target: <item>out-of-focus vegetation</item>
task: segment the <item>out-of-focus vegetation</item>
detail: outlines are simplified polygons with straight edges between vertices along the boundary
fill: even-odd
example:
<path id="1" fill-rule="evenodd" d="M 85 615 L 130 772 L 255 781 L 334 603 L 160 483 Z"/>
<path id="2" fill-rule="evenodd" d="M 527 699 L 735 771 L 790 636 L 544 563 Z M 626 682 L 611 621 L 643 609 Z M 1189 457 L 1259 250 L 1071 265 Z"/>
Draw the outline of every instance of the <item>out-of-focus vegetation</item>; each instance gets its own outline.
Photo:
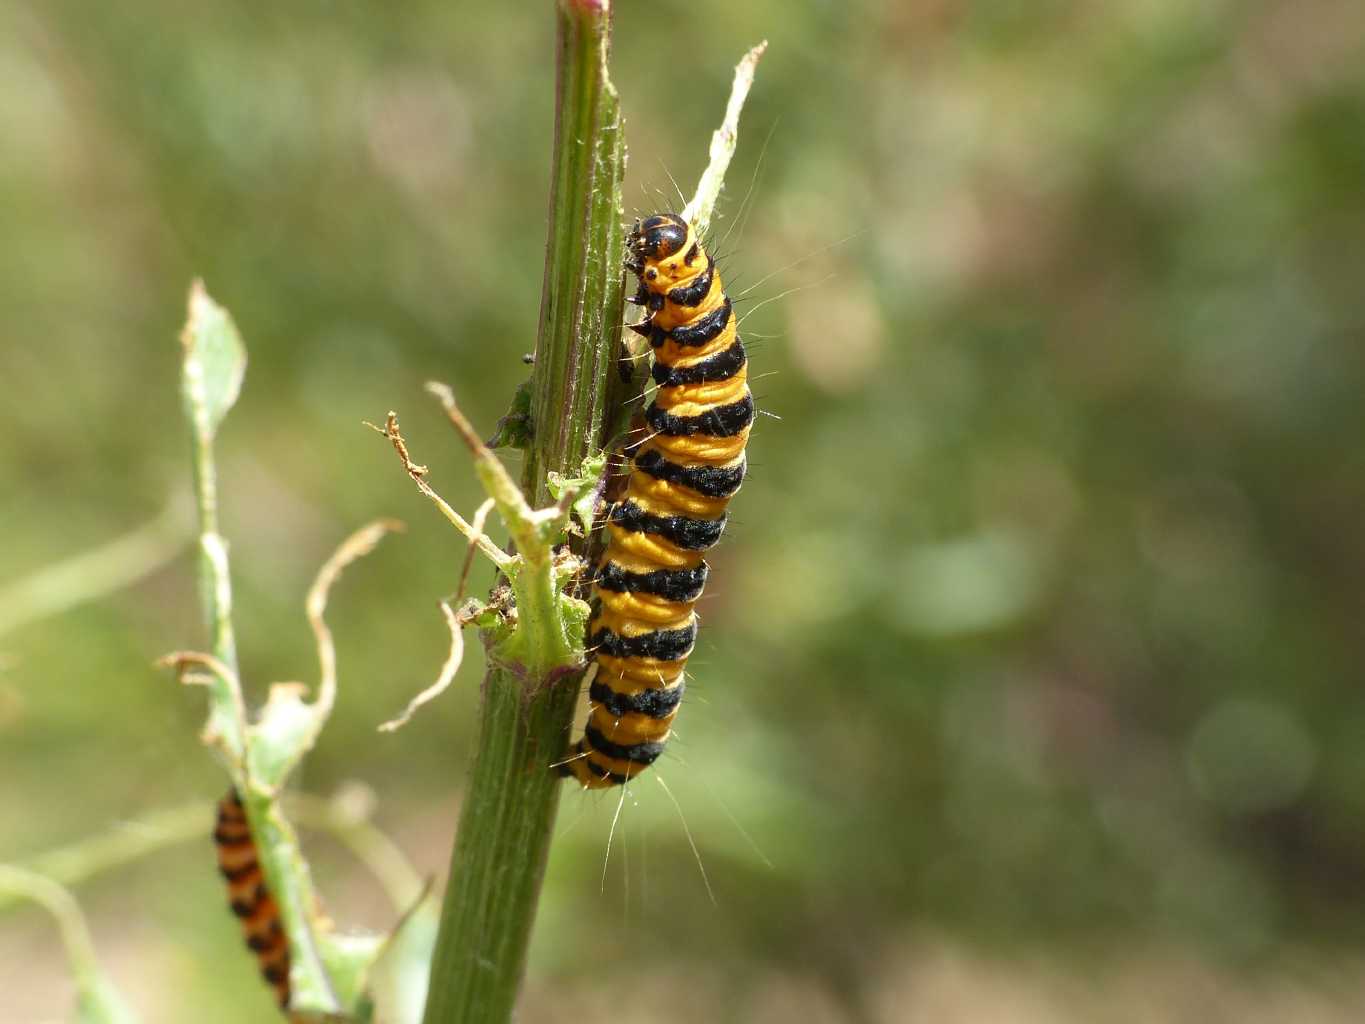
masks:
<path id="1" fill-rule="evenodd" d="M 700 0 L 684 10 L 622 2 L 613 69 L 627 116 L 632 201 L 647 212 L 696 179 L 738 55 L 768 37 L 719 231 L 733 293 L 746 293 L 762 420 L 726 543 L 716 552 L 690 700 L 660 773 L 678 798 L 716 896 L 712 907 L 672 801 L 651 779 L 631 787 L 602 870 L 616 798 L 566 793 L 532 960 L 527 1020 L 590 1020 L 628 992 L 641 1020 L 831 1021 L 1135 1020 L 1352 1021 L 1362 1014 L 1365 880 L 1365 604 L 1365 9 L 1356 0 L 749 3 Z M 342 695 L 301 783 L 319 793 L 361 777 L 380 795 L 379 821 L 433 875 L 443 869 L 471 737 L 479 667 L 472 656 L 453 692 L 394 737 L 373 731 L 436 673 L 447 639 L 434 602 L 454 589 L 464 549 L 402 477 L 386 444 L 360 425 L 394 407 L 442 494 L 467 510 L 479 500 L 467 459 L 419 384 L 445 378 L 489 432 L 524 374 L 539 302 L 550 144 L 551 15 L 546 4 L 21 2 L 0 7 L 0 525 L 0 591 L 153 520 L 190 477 L 175 385 L 186 285 L 197 274 L 232 311 L 251 349 L 245 392 L 218 443 L 224 531 L 232 540 L 242 674 L 259 700 L 270 680 L 316 677 L 301 598 L 318 565 L 350 529 L 379 515 L 403 515 L 411 532 L 352 569 L 332 600 Z M 273 1019 L 222 900 L 207 834 L 223 776 L 196 740 L 203 706 L 150 668 L 157 654 L 203 643 L 189 551 L 139 582 L 0 634 L 0 860 L 15 860 L 193 798 L 204 801 L 204 841 L 173 847 L 79 889 L 102 961 L 150 1021 Z M 60 946 L 45 917 L 26 910 L 0 918 L 0 1020 L 52 1020 L 70 1001 Z M 389 924 L 380 888 L 324 837 L 308 846 L 338 921 Z"/>

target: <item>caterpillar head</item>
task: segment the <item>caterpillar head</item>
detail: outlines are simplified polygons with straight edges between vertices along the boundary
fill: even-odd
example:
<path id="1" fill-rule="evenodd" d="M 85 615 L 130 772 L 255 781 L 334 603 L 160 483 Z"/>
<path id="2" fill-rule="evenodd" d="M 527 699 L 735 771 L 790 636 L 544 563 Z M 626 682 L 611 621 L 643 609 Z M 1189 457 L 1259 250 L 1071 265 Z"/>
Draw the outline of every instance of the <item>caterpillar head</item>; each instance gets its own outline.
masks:
<path id="1" fill-rule="evenodd" d="M 679 281 L 692 275 L 698 247 L 692 239 L 691 231 L 686 221 L 673 213 L 649 217 L 642 221 L 636 221 L 626 240 L 628 252 L 627 267 L 638 276 L 646 287 L 656 291 L 666 291 Z"/>

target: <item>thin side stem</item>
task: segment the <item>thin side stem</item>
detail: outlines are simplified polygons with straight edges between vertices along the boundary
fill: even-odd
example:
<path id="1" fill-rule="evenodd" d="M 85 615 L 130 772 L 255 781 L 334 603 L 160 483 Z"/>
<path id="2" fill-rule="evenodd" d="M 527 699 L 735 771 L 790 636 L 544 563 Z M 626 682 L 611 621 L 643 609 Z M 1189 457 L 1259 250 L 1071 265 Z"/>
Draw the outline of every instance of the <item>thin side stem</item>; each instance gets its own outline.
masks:
<path id="1" fill-rule="evenodd" d="M 178 497 L 153 519 L 125 534 L 98 546 L 40 568 L 26 576 L 0 587 L 0 636 L 48 616 L 60 614 L 73 607 L 130 586 L 178 557 L 188 541 L 189 532 L 182 502 Z"/>

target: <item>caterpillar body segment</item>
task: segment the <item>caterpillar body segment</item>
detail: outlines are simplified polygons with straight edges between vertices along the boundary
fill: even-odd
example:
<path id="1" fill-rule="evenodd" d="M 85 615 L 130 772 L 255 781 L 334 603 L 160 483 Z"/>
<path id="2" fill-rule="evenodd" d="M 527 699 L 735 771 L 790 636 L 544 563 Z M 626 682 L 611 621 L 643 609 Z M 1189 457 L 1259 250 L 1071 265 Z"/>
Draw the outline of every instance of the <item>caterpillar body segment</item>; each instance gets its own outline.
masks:
<path id="1" fill-rule="evenodd" d="M 695 608 L 709 573 L 702 554 L 720 540 L 726 523 L 726 508 L 745 477 L 745 447 L 755 414 L 747 380 L 747 359 L 737 332 L 737 319 L 717 269 L 687 221 L 670 213 L 638 221 L 627 238 L 627 266 L 640 280 L 634 301 L 648 311 L 647 319 L 632 328 L 649 340 L 653 353 L 652 378 L 658 389 L 645 413 L 648 436 L 635 452 L 626 493 L 607 510 L 607 548 L 596 570 L 587 646 L 598 667 L 589 691 L 590 715 L 583 735 L 570 749 L 559 770 L 591 789 L 623 784 L 644 770 L 664 751 L 685 687 L 685 666 L 698 634 Z"/>
<path id="2" fill-rule="evenodd" d="M 263 977 L 274 990 L 279 1008 L 287 1011 L 290 1000 L 290 956 L 287 938 L 281 925 L 279 909 L 266 886 L 241 800 L 234 788 L 219 803 L 214 834 L 219 868 L 227 883 L 229 904 L 232 911 L 241 921 L 247 945 L 256 957 Z"/>

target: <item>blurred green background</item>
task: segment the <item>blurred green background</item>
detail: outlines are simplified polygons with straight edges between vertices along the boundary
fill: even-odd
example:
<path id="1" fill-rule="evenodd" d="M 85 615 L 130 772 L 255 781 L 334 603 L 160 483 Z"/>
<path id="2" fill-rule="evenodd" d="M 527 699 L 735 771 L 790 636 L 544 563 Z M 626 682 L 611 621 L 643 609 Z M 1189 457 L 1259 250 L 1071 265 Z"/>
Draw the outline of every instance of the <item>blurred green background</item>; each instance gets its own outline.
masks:
<path id="1" fill-rule="evenodd" d="M 566 793 L 525 991 L 524 1020 L 747 1021 L 1358 1021 L 1365 1012 L 1365 530 L 1365 7 L 1356 0 L 1053 0 L 647 4 L 622 0 L 613 61 L 629 130 L 628 215 L 671 204 L 670 174 L 691 192 L 739 54 L 768 37 L 720 224 L 732 294 L 753 286 L 745 328 L 764 409 L 726 543 L 716 551 L 688 705 L 660 773 L 677 796 L 716 898 L 713 906 L 674 806 L 652 781 L 631 787 L 603 870 L 615 798 Z M 101 956 L 149 1022 L 275 1020 L 215 878 L 207 822 L 225 779 L 197 739 L 204 702 L 150 666 L 166 650 L 205 645 L 185 550 L 131 585 L 27 622 L 15 590 L 34 573 L 135 530 L 188 490 L 188 446 L 175 384 L 186 288 L 196 274 L 234 314 L 251 350 L 246 389 L 218 444 L 225 530 L 232 540 L 242 669 L 258 700 L 271 680 L 316 678 L 301 597 L 333 545 L 366 519 L 400 515 L 411 528 L 349 572 L 333 596 L 342 699 L 300 782 L 319 794 L 360 778 L 378 794 L 377 818 L 427 875 L 442 876 L 470 748 L 480 666 L 472 655 L 452 692 L 394 737 L 373 728 L 436 674 L 447 640 L 434 602 L 453 588 L 463 549 L 362 421 L 399 409 L 415 456 L 457 508 L 478 504 L 469 462 L 420 384 L 447 379 L 474 420 L 490 430 L 524 372 L 540 299 L 552 109 L 551 4 L 18 0 L 0 8 L 0 631 L 0 860 L 18 859 L 200 800 L 205 834 L 80 887 Z M 27 907 L 0 916 L 0 1021 L 52 1021 L 68 1012 L 70 982 L 50 921 Z M 336 920 L 384 927 L 393 917 L 374 882 L 328 838 L 305 836 Z"/>

